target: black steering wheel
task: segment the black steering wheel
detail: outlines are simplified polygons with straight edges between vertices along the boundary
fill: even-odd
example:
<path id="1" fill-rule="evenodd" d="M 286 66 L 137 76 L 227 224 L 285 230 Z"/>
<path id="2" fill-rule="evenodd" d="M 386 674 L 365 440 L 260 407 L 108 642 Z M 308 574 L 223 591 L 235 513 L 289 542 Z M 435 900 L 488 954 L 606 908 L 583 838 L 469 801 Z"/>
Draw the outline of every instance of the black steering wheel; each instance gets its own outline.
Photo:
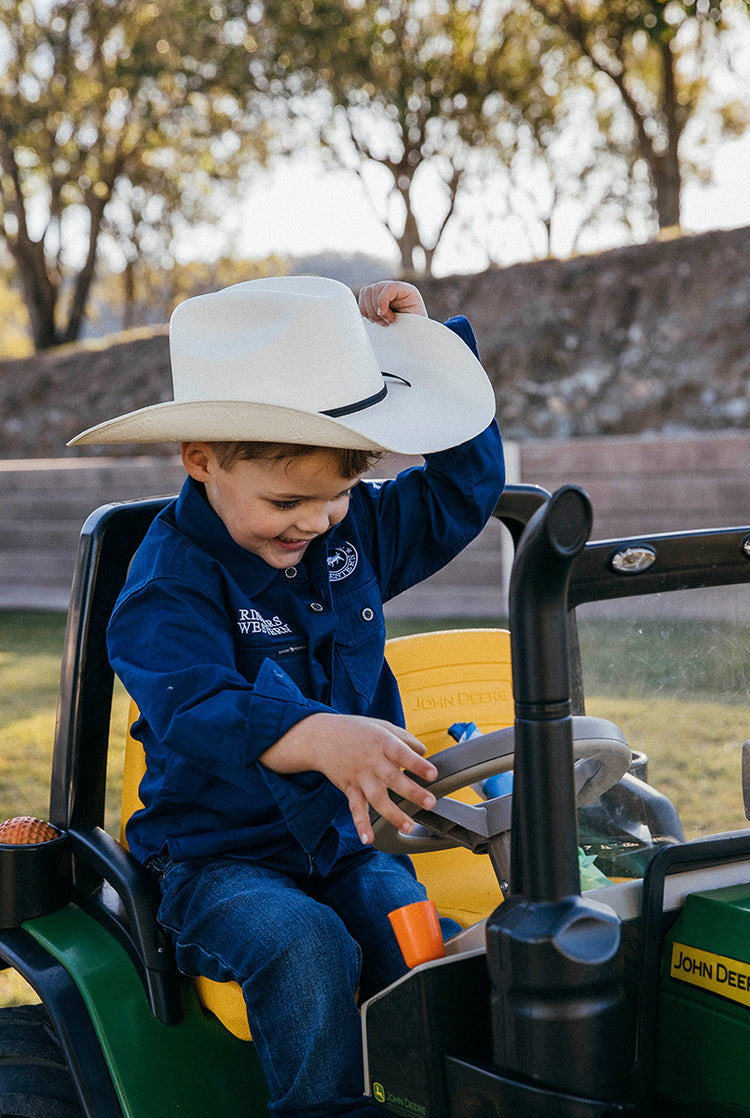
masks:
<path id="1" fill-rule="evenodd" d="M 438 777 L 427 785 L 439 801 L 430 812 L 402 799 L 397 800 L 398 807 L 415 819 L 417 825 L 411 834 L 403 833 L 376 812 L 372 817 L 375 847 L 386 852 L 412 854 L 464 846 L 478 853 L 486 852 L 491 841 L 510 829 L 512 797 L 509 793 L 474 805 L 450 798 L 449 793 L 483 781 L 513 767 L 515 741 L 514 730 L 511 726 L 461 742 L 429 757 L 438 770 Z M 575 789 L 578 806 L 595 803 L 601 794 L 618 782 L 630 766 L 633 754 L 619 727 L 605 719 L 572 715 Z"/>

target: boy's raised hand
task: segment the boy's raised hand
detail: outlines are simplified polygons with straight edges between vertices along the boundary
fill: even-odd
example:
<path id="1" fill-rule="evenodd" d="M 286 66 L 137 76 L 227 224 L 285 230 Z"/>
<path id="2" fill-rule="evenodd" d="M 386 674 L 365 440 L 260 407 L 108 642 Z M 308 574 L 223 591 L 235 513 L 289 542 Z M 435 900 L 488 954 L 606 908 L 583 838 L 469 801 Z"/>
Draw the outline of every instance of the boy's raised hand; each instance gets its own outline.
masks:
<path id="1" fill-rule="evenodd" d="M 427 311 L 421 295 L 417 288 L 411 284 L 396 280 L 375 282 L 362 288 L 359 295 L 359 309 L 363 316 L 376 323 L 387 325 L 395 320 L 396 313 L 409 313 L 427 317 Z"/>
<path id="2" fill-rule="evenodd" d="M 300 721 L 258 759 L 269 768 L 280 773 L 313 770 L 323 772 L 347 797 L 353 821 L 362 842 L 368 844 L 374 840 L 369 811 L 370 806 L 396 827 L 410 834 L 414 827 L 414 821 L 396 806 L 388 791 L 428 810 L 435 806 L 435 796 L 410 778 L 404 769 L 425 780 L 435 779 L 438 770 L 424 757 L 425 747 L 409 732 L 385 720 L 353 715 L 316 713 Z"/>

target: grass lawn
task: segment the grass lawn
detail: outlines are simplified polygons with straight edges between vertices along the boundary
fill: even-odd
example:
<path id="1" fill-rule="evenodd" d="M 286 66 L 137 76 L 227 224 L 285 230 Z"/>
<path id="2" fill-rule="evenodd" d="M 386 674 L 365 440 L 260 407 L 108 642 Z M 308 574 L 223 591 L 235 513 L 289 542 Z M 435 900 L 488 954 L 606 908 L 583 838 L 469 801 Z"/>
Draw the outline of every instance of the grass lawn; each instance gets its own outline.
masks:
<path id="1" fill-rule="evenodd" d="M 4 818 L 17 814 L 47 816 L 50 760 L 58 690 L 65 618 L 60 613 L 4 612 L 0 616 L 0 742 L 0 816 Z"/>
<path id="2" fill-rule="evenodd" d="M 687 838 L 747 827 L 742 799 L 741 766 L 743 742 L 750 738 L 750 633 L 744 625 L 722 620 L 640 619 L 636 621 L 578 621 L 587 713 L 608 718 L 621 727 L 631 748 L 645 752 L 649 759 L 649 781 L 672 800 L 678 810 Z"/>
<path id="3" fill-rule="evenodd" d="M 686 623 L 671 638 L 677 642 L 670 653 L 658 647 L 657 634 L 597 621 L 581 631 L 581 644 L 587 683 L 587 712 L 611 719 L 622 727 L 632 748 L 649 754 L 649 780 L 675 802 L 688 837 L 746 826 L 741 791 L 741 745 L 750 734 L 747 680 L 750 673 L 747 633 L 728 627 L 723 643 Z M 0 820 L 19 814 L 48 815 L 49 777 L 65 619 L 61 613 L 0 611 Z M 118 687 L 113 722 L 113 743 L 106 823 L 109 830 L 117 834 L 122 742 L 127 716 L 127 698 Z M 0 973 L 0 1004 L 30 1000 L 27 986 L 10 971 Z M 416 628 L 441 628 L 438 622 L 389 624 L 389 636 L 399 636 Z M 446 626 L 476 625 L 482 622 L 453 618 Z M 644 646 L 656 654 L 644 657 Z M 679 678 L 674 679 L 676 664 L 680 664 Z"/>
<path id="4" fill-rule="evenodd" d="M 0 759 L 0 820 L 19 814 L 47 817 L 49 809 L 49 781 L 65 623 L 65 615 L 56 612 L 0 611 Z M 113 738 L 117 743 L 110 753 L 110 785 L 107 806 L 107 828 L 116 830 L 119 792 L 118 783 L 122 769 L 122 746 L 128 706 L 124 690 L 117 684 L 113 712 Z"/>

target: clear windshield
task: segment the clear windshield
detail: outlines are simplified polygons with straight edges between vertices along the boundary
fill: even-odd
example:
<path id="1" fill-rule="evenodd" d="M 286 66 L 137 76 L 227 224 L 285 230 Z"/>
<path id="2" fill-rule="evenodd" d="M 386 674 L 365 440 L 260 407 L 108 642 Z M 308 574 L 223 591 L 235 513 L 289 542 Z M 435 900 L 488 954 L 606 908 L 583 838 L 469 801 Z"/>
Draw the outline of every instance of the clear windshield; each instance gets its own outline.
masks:
<path id="1" fill-rule="evenodd" d="M 634 771 L 674 805 L 686 839 L 746 827 L 742 788 L 742 744 L 750 735 L 750 586 L 740 585 L 700 590 L 686 590 L 583 605 L 576 609 L 586 713 L 610 719 L 622 728 L 631 748 L 638 754 Z M 640 873 L 655 843 L 682 837 L 669 810 L 646 790 L 640 800 L 632 780 L 626 794 L 605 796 L 599 809 L 581 811 L 579 821 L 581 846 L 588 856 L 596 855 L 595 865 L 611 876 L 629 876 Z"/>

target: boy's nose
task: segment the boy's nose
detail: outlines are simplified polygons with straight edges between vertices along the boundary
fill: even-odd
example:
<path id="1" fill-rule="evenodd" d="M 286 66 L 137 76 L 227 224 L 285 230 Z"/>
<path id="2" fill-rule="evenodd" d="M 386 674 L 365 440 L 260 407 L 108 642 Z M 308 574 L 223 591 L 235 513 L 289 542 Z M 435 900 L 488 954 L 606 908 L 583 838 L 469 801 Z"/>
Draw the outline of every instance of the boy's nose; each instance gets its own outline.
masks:
<path id="1" fill-rule="evenodd" d="M 332 521 L 330 510 L 328 504 L 323 504 L 316 506 L 308 506 L 298 519 L 297 524 L 298 529 L 305 532 L 320 534 L 328 530 L 331 525 Z"/>

